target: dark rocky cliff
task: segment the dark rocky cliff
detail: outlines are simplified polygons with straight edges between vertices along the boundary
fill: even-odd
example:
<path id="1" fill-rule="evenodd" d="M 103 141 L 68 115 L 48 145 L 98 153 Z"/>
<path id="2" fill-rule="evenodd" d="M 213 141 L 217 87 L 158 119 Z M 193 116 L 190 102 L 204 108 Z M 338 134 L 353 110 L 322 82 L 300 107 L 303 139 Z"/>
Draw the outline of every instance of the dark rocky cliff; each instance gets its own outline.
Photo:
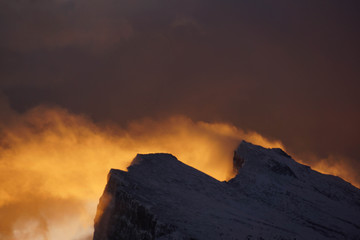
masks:
<path id="1" fill-rule="evenodd" d="M 321 174 L 308 167 L 295 162 L 292 158 L 280 149 L 266 149 L 243 141 L 234 153 L 234 168 L 238 173 L 230 182 L 221 182 L 193 168 L 182 163 L 170 154 L 157 154 L 137 155 L 127 172 L 112 169 L 108 176 L 108 181 L 98 207 L 99 218 L 95 225 L 94 240 L 143 239 L 269 239 L 360 239 L 360 190 L 337 177 Z"/>

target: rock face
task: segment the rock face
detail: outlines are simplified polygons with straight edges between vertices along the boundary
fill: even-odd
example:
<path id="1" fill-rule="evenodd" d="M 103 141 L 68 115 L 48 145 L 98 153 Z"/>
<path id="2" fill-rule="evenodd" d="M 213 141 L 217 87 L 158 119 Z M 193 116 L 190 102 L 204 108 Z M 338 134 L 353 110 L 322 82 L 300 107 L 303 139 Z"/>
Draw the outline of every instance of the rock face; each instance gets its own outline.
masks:
<path id="1" fill-rule="evenodd" d="M 182 163 L 170 154 L 157 154 L 137 155 L 127 172 L 112 169 L 108 176 L 108 182 L 99 203 L 98 210 L 99 219 L 95 224 L 94 240 L 143 239 L 186 239 L 190 240 L 233 239 L 298 239 L 360 239 L 360 191 L 349 183 L 335 176 L 321 174 L 295 161 L 281 149 L 266 149 L 243 141 L 234 153 L 234 169 L 238 172 L 235 178 L 227 182 L 221 182 L 193 168 Z"/>

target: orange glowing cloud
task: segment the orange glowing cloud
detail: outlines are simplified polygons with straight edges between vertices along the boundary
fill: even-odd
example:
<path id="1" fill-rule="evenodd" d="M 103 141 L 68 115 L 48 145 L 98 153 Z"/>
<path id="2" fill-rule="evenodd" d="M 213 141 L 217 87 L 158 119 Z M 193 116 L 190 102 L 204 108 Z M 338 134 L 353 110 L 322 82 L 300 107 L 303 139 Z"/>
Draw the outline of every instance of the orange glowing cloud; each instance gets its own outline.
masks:
<path id="1" fill-rule="evenodd" d="M 137 153 L 168 152 L 176 156 L 179 160 L 204 172 L 220 180 L 225 180 L 232 177 L 232 163 L 233 151 L 242 139 L 267 147 L 283 147 L 280 141 L 271 141 L 255 132 L 247 132 L 227 123 L 217 123 L 195 122 L 183 116 L 176 116 L 158 121 L 147 119 L 132 122 L 124 129 L 114 126 L 102 126 L 93 122 L 85 116 L 71 114 L 65 109 L 57 108 L 37 107 L 21 115 L 16 115 L 0 124 L 1 137 L 0 154 L 0 238 L 5 240 L 54 239 L 90 239 L 97 204 L 106 183 L 106 177 L 110 167 L 125 170 Z"/>
<path id="2" fill-rule="evenodd" d="M 350 182 L 359 189 L 360 187 L 360 182 L 358 182 L 356 178 L 357 172 L 356 174 L 357 169 L 354 169 L 351 165 L 351 160 L 343 156 L 330 155 L 326 158 L 318 158 L 315 156 L 309 155 L 305 157 L 307 161 L 303 160 L 299 157 L 295 157 L 299 163 L 308 164 L 311 162 L 311 168 L 321 173 L 325 174 L 329 174 L 340 177 L 345 180 Z"/>

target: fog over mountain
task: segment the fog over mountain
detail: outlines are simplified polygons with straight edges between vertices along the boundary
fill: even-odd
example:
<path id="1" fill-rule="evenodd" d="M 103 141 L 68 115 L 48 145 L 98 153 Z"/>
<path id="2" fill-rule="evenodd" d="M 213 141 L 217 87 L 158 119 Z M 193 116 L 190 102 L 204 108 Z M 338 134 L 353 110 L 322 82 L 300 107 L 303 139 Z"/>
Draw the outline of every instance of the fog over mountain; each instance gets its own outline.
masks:
<path id="1" fill-rule="evenodd" d="M 40 104 L 58 105 L 76 113 L 88 115 L 98 121 L 110 121 L 122 124 L 146 117 L 158 119 L 180 114 L 197 121 L 218 122 L 227 122 L 243 129 L 256 131 L 267 137 L 281 140 L 290 152 L 294 152 L 311 163 L 322 159 L 331 165 L 346 165 L 359 170 L 360 100 L 358 93 L 360 72 L 358 65 L 360 61 L 359 1 L 351 0 L 345 3 L 333 0 L 291 2 L 282 0 L 274 1 L 216 1 L 212 0 L 188 1 L 171 1 L 149 0 L 127 1 L 63 0 L 11 1 L 1 0 L 0 5 L 0 70 L 0 88 L 9 100 L 12 107 L 21 112 Z"/>
<path id="2" fill-rule="evenodd" d="M 231 166 L 232 151 L 242 139 L 267 147 L 280 147 L 300 162 L 322 172 L 338 176 L 360 187 L 359 137 L 360 133 L 360 81 L 360 46 L 360 2 L 356 0 L 341 1 L 333 0 L 305 1 L 265 0 L 196 0 L 0 0 L 0 220 L 0 239 L 48 239 L 53 240 L 72 239 L 77 240 L 89 236 L 97 202 L 110 168 L 125 170 L 136 153 L 170 152 L 183 162 L 219 180 L 227 180 L 232 177 Z"/>

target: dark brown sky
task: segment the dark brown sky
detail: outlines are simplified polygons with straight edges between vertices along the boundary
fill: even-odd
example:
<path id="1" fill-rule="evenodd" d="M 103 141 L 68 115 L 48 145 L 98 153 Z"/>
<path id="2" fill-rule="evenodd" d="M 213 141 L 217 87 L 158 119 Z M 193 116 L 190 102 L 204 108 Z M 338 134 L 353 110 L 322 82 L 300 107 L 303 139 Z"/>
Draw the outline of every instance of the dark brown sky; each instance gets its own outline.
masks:
<path id="1" fill-rule="evenodd" d="M 359 0 L 339 1 L 326 0 L 312 1 L 295 1 L 187 0 L 28 0 L 0 0 L 0 87 L 2 94 L 6 96 L 12 108 L 21 112 L 40 104 L 48 104 L 61 106 L 73 112 L 89 115 L 96 121 L 110 121 L 122 124 L 144 117 L 160 118 L 177 114 L 188 116 L 194 120 L 229 122 L 243 129 L 254 130 L 268 137 L 281 140 L 289 150 L 301 156 L 313 154 L 318 158 L 326 158 L 331 155 L 345 160 L 356 169 L 360 169 L 360 92 L 360 4 Z"/>

